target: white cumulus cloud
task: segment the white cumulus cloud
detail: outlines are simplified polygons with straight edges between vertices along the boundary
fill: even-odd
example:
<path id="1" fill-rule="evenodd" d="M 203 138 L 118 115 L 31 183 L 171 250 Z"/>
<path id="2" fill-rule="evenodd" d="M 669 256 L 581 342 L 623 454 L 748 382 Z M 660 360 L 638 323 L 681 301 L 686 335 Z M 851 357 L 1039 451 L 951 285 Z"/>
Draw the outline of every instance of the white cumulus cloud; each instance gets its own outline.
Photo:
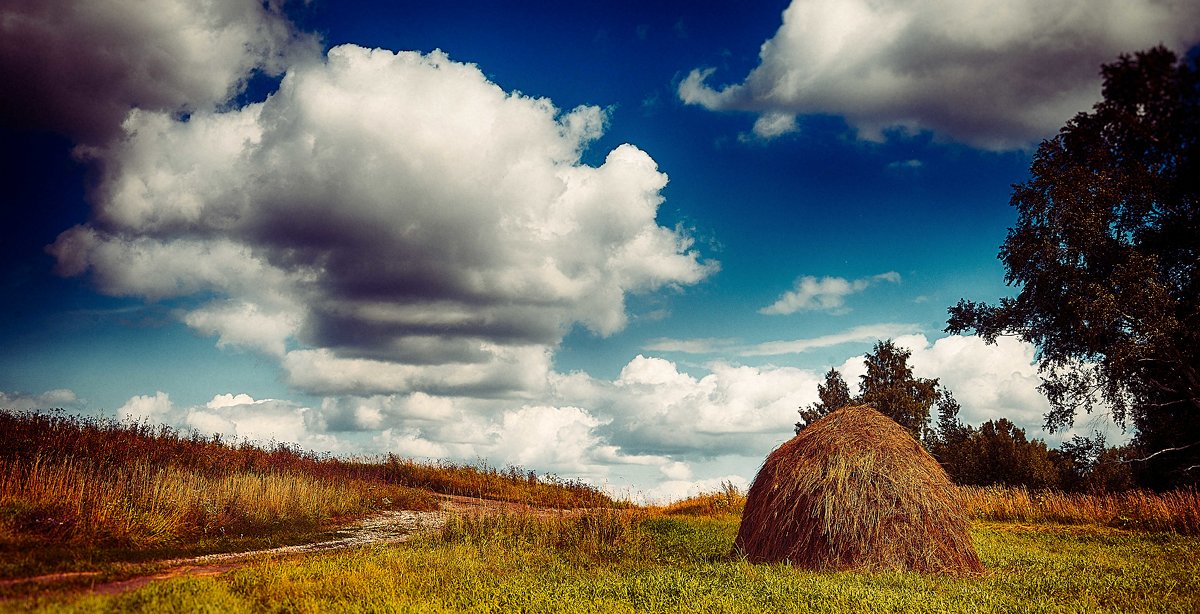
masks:
<path id="1" fill-rule="evenodd" d="M 152 5 L 140 0 L 7 0 L 0 7 L 0 81 L 13 87 L 0 98 L 0 123 L 51 129 L 88 143 L 100 143 L 120 134 L 120 124 L 132 107 L 182 113 L 215 108 L 240 91 L 253 71 L 279 75 L 289 61 L 317 52 L 316 37 L 298 33 L 283 14 L 280 0 L 156 0 Z"/>
<path id="2" fill-rule="evenodd" d="M 158 390 L 154 395 L 139 395 L 131 398 L 117 410 L 117 414 L 121 419 L 156 424 L 171 422 L 175 408 L 167 393 Z"/>
<path id="3" fill-rule="evenodd" d="M 225 346 L 244 347 L 278 357 L 292 386 L 311 393 L 369 395 L 416 391 L 492 395 L 544 386 L 549 353 L 577 323 L 602 336 L 621 330 L 627 324 L 626 295 L 696 283 L 716 271 L 716 263 L 703 261 L 684 230 L 658 226 L 656 216 L 667 178 L 648 155 L 629 143 L 614 148 L 596 168 L 580 162 L 581 152 L 602 133 L 606 115 L 596 106 L 560 111 L 548 100 L 504 91 L 473 65 L 452 61 L 443 53 L 394 52 L 346 45 L 329 50 L 326 60 L 291 65 L 278 91 L 266 101 L 231 110 L 193 113 L 185 122 L 165 112 L 134 110 L 124 122 L 125 138 L 83 151 L 102 171 L 93 195 L 93 222 L 65 231 L 50 248 L 63 275 L 89 274 L 103 292 L 156 299 L 216 297 L 204 305 L 187 307 L 182 320 Z"/>
<path id="4" fill-rule="evenodd" d="M 772 138 L 797 129 L 796 115 L 830 114 L 843 116 L 865 139 L 880 140 L 887 129 L 930 130 L 940 137 L 990 149 L 1021 148 L 1053 135 L 1075 113 L 1087 110 L 1100 98 L 1099 65 L 1114 61 L 1120 53 L 1130 53 L 1163 43 L 1181 53 L 1200 40 L 1200 4 L 1190 0 L 987 0 L 964 2 L 953 0 L 794 0 L 783 14 L 783 22 L 776 34 L 760 47 L 760 64 L 742 82 L 713 89 L 709 84 L 714 69 L 694 69 L 677 88 L 682 101 L 715 110 L 746 110 L 760 113 L 753 132 L 761 138 Z"/>

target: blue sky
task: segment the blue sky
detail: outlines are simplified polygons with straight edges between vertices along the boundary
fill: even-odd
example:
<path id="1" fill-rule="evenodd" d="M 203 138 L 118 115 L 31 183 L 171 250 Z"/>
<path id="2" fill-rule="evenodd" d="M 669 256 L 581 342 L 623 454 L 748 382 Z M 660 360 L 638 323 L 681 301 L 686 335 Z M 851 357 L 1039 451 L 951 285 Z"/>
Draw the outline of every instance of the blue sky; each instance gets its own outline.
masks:
<path id="1" fill-rule="evenodd" d="M 11 85 L 0 96 L 0 153 L 4 176 L 0 330 L 0 401 L 11 407 L 57 407 L 351 454 L 381 453 L 506 463 L 594 481 L 633 496 L 673 498 L 729 480 L 744 485 L 768 451 L 789 437 L 797 408 L 814 400 L 822 372 L 834 365 L 854 384 L 862 356 L 877 339 L 892 338 L 912 350 L 914 369 L 956 391 L 969 423 L 1006 416 L 1039 436 L 1043 411 L 1032 348 L 1008 339 L 996 347 L 942 333 L 947 308 L 961 298 L 991 301 L 1010 292 L 995 253 L 1013 219 L 1009 186 L 1024 179 L 1036 144 L 1099 98 L 1099 64 L 1160 42 L 1181 50 L 1200 42 L 1198 7 L 1189 2 L 832 2 L 585 2 L 345 3 L 169 2 L 158 12 L 126 0 L 101 6 L 63 1 L 11 4 L 0 10 L 0 78 Z M 1103 419 L 1080 418 L 1076 431 L 1109 428 Z"/>

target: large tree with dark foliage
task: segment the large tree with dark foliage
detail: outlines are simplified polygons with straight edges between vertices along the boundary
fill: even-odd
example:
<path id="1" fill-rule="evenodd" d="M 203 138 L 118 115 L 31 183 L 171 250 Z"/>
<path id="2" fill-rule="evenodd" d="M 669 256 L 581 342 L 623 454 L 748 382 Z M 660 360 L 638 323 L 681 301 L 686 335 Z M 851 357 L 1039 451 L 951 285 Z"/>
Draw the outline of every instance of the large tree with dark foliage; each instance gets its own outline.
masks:
<path id="1" fill-rule="evenodd" d="M 1021 288 L 1019 294 L 993 305 L 964 301 L 949 310 L 948 333 L 975 332 L 990 342 L 1000 335 L 1014 334 L 1038 347 L 1045 393 L 1051 406 L 1045 422 L 1051 430 L 1070 426 L 1078 410 L 1091 411 L 1098 403 L 1110 407 L 1116 421 L 1136 427 L 1136 444 L 1142 451 L 1139 472 L 1159 487 L 1195 482 L 1200 473 L 1200 256 L 1200 83 L 1196 64 L 1160 46 L 1103 66 L 1103 100 L 1089 113 L 1081 113 L 1036 151 L 1029 181 L 1015 186 L 1011 201 L 1019 215 L 999 253 L 1007 270 L 1006 282 Z"/>

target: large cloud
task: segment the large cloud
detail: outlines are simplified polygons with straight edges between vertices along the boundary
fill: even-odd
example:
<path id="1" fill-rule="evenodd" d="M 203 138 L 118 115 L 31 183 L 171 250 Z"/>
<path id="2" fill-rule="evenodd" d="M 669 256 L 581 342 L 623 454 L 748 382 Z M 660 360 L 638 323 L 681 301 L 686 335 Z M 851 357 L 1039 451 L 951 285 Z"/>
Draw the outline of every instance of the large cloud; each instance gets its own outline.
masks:
<path id="1" fill-rule="evenodd" d="M 794 0 L 784 13 L 782 27 L 760 49 L 760 65 L 741 83 L 715 89 L 707 85 L 714 69 L 695 69 L 678 87 L 682 100 L 716 110 L 746 110 L 760 113 L 753 132 L 768 139 L 797 129 L 797 114 L 831 114 L 843 116 L 867 139 L 881 139 L 885 129 L 932 130 L 939 136 L 986 148 L 1021 147 L 1053 135 L 1064 122 L 1099 100 L 1099 66 L 1119 55 L 1163 43 L 1180 51 L 1200 40 L 1200 4 L 1190 0 L 990 0 L 966 2 L 951 0 Z"/>
<path id="2" fill-rule="evenodd" d="M 1005 418 L 1026 430 L 1028 436 L 1045 439 L 1053 446 L 1074 434 L 1091 435 L 1096 429 L 1106 433 L 1110 444 L 1126 441 L 1130 435 L 1112 422 L 1111 417 L 1102 410 L 1092 415 L 1082 414 L 1076 417 L 1075 427 L 1064 432 L 1048 433 L 1043 430 L 1044 417 L 1049 409 L 1048 401 L 1038 389 L 1041 382 L 1036 359 L 1036 348 L 1030 344 L 1011 337 L 1002 337 L 992 346 L 975 336 L 948 336 L 930 342 L 923 334 L 898 336 L 894 340 L 896 344 L 912 352 L 911 364 L 917 377 L 938 378 L 941 384 L 952 391 L 962 407 L 960 418 L 965 423 L 976 426 L 990 420 Z M 845 362 L 843 374 L 853 390 L 863 372 L 862 357 L 855 357 Z"/>
<path id="3" fill-rule="evenodd" d="M 176 409 L 162 393 L 132 398 L 123 410 L 129 416 L 149 417 L 198 430 L 251 439 L 294 442 L 319 450 L 377 453 L 471 462 L 483 459 L 494 464 L 513 464 L 619 486 L 638 486 L 660 495 L 711 487 L 726 479 L 744 485 L 768 451 L 791 436 L 797 407 L 815 401 L 819 374 L 800 369 L 712 364 L 701 378 L 682 373 L 676 364 L 660 358 L 639 356 L 629 362 L 614 382 L 595 378 L 584 373 L 550 374 L 547 387 L 536 401 L 411 393 L 328 397 L 316 408 L 283 401 L 255 400 L 243 394 L 219 394 L 204 406 Z"/>
<path id="4" fill-rule="evenodd" d="M 288 60 L 314 52 L 317 48 L 315 37 L 297 34 L 282 13 L 280 0 L 158 0 L 151 5 L 139 0 L 7 0 L 0 7 L 0 80 L 8 90 L 0 98 L 0 123 L 52 129 L 85 142 L 102 142 L 120 133 L 120 123 L 131 108 L 184 112 L 213 108 L 240 91 L 253 71 L 279 75 Z"/>
<path id="5" fill-rule="evenodd" d="M 816 372 L 790 367 L 754 367 L 717 362 L 707 366 L 708 373 L 698 378 L 681 371 L 675 363 L 661 358 L 638 356 L 625 366 L 616 380 L 609 382 L 578 374 L 557 377 L 554 383 L 556 398 L 590 409 L 606 421 L 599 428 L 609 442 L 629 455 L 665 455 L 681 461 L 698 461 L 726 455 L 763 454 L 790 435 L 798 407 L 816 400 L 816 386 L 821 378 Z"/>
<path id="6" fill-rule="evenodd" d="M 367 394 L 416 391 L 487 396 L 536 391 L 545 382 L 550 352 L 576 323 L 604 336 L 626 325 L 625 295 L 700 281 L 716 268 L 700 260 L 683 231 L 658 226 L 655 216 L 667 178 L 648 155 L 630 144 L 616 147 L 598 168 L 579 163 L 582 150 L 601 133 L 606 116 L 595 106 L 560 112 L 549 101 L 503 91 L 473 65 L 454 62 L 441 52 L 424 54 L 342 46 L 330 50 L 326 60 L 293 66 L 269 100 L 226 112 L 198 112 L 183 121 L 165 112 L 133 111 L 125 122 L 123 140 L 85 150 L 103 171 L 92 197 L 93 222 L 65 231 L 51 248 L 63 275 L 89 273 L 104 292 L 152 299 L 216 297 L 188 310 L 183 321 L 227 346 L 243 346 L 280 357 L 292 385 L 317 394 Z"/>
<path id="7" fill-rule="evenodd" d="M 684 373 L 676 363 L 657 357 L 639 356 L 628 362 L 614 381 L 595 378 L 585 373 L 551 374 L 541 395 L 532 400 L 436 395 L 419 392 L 362 396 L 344 395 L 328 397 L 315 408 L 280 400 L 255 400 L 244 394 L 219 394 L 203 405 L 177 408 L 164 393 L 134 397 L 118 412 L 131 418 L 165 422 L 227 437 L 295 442 L 311 449 L 363 454 L 390 453 L 414 457 L 471 462 L 483 459 L 494 465 L 509 463 L 603 483 L 618 494 L 639 499 L 665 500 L 716 488 L 725 480 L 744 487 L 768 452 L 791 437 L 797 409 L 815 401 L 824 370 L 709 363 L 700 376 Z M 1036 388 L 1039 383 L 1033 347 L 1014 339 L 1002 339 L 992 346 L 975 337 L 955 336 L 931 340 L 922 335 L 901 335 L 894 342 L 912 351 L 911 365 L 918 377 L 936 377 L 955 393 L 963 408 L 960 418 L 971 425 L 1004 417 L 1054 445 L 1072 433 L 1048 436 L 1039 429 L 1047 404 Z M 837 365 L 854 391 L 863 368 L 860 354 Z M 1127 438 L 1105 421 L 1082 420 L 1077 432 L 1087 435 L 1095 428 L 1106 430 L 1112 443 Z"/>

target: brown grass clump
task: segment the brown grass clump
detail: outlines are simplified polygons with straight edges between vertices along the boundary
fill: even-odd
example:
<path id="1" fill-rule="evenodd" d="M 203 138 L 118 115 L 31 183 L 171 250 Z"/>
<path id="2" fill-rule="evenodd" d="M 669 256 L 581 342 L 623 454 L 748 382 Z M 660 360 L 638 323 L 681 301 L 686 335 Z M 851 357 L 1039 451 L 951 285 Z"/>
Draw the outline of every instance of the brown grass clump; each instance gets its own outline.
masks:
<path id="1" fill-rule="evenodd" d="M 746 502 L 746 496 L 732 482 L 724 481 L 718 491 L 704 492 L 669 504 L 658 509 L 660 513 L 670 516 L 701 516 L 705 517 L 728 516 L 741 516 Z"/>
<path id="2" fill-rule="evenodd" d="M 798 567 L 817 570 L 910 570 L 925 573 L 969 574 L 983 571 L 968 531 L 968 519 L 960 503 L 960 494 L 937 463 L 903 427 L 871 408 L 860 406 L 840 409 L 815 422 L 768 456 L 749 490 L 735 548 L 751 562 L 787 562 Z"/>
<path id="3" fill-rule="evenodd" d="M 964 508 L 972 517 L 984 520 L 1071 524 L 1092 524 L 1124 529 L 1158 532 L 1173 532 L 1183 535 L 1200 535 L 1200 491 L 1189 489 L 1160 493 L 1137 490 L 1114 493 L 1085 494 L 1050 491 L 1032 491 L 1019 487 L 990 486 L 986 487 L 961 487 Z"/>

